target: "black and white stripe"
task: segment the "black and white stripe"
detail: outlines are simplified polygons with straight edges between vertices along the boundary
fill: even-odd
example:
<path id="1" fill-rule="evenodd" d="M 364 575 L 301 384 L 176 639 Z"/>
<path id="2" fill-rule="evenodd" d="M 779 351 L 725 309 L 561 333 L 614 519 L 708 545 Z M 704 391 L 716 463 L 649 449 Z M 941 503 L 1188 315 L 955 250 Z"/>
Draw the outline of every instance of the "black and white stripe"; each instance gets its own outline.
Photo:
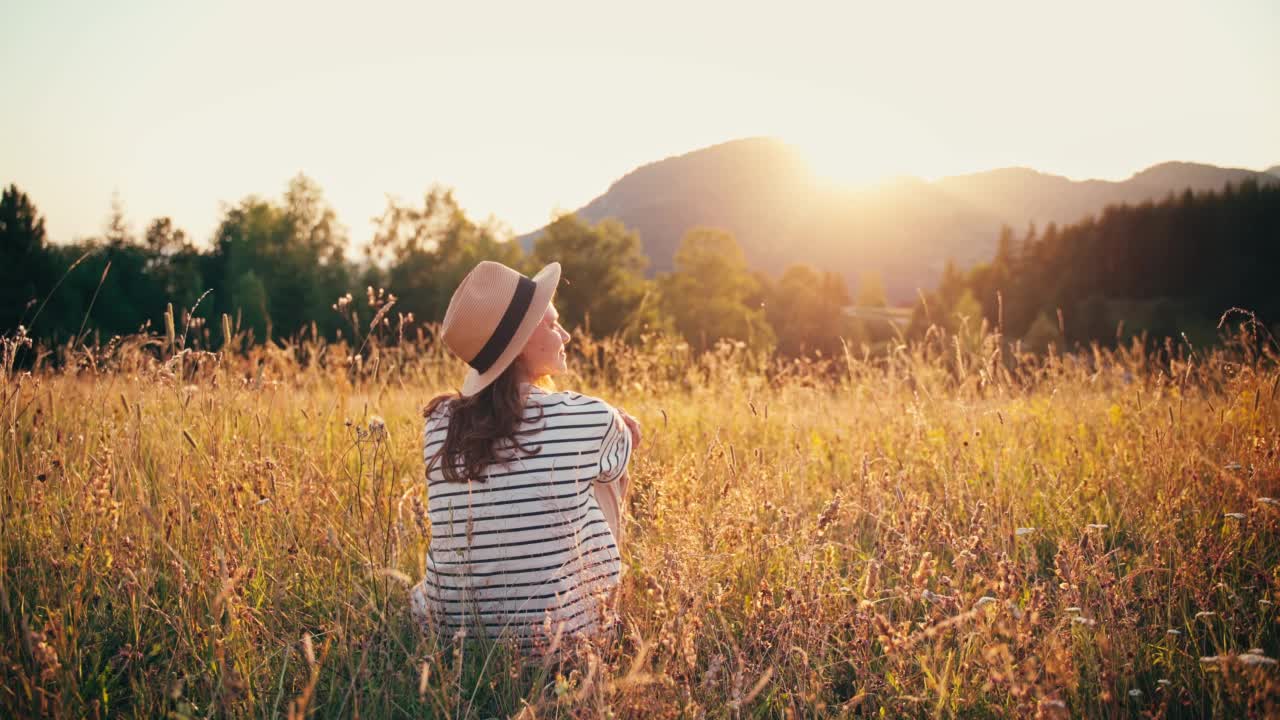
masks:
<path id="1" fill-rule="evenodd" d="M 499 448 L 499 456 L 511 458 L 487 467 L 480 482 L 450 483 L 444 480 L 439 457 L 448 429 L 447 405 L 427 419 L 423 437 L 424 458 L 428 461 L 428 513 L 433 528 L 425 579 L 413 590 L 414 608 L 436 628 L 449 634 L 463 627 L 491 637 L 511 638 L 523 649 L 548 640 L 546 628 L 568 634 L 593 631 L 600 612 L 595 600 L 617 583 L 621 568 L 616 543 L 592 491 L 593 483 L 616 481 L 625 471 L 630 453 L 630 434 L 617 411 L 602 400 L 570 392 L 549 393 L 532 387 L 517 440 L 524 449 Z"/>

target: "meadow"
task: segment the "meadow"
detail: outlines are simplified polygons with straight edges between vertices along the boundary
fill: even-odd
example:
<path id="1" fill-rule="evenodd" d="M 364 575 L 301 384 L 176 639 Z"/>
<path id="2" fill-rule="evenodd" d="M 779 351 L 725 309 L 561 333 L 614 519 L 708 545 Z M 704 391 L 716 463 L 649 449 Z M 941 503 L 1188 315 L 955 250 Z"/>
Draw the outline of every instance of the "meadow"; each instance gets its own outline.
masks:
<path id="1" fill-rule="evenodd" d="M 421 579 L 429 540 L 421 452 L 421 407 L 461 378 L 462 366 L 424 336 L 247 347 L 224 329 L 239 352 L 207 353 L 174 331 L 86 346 L 39 349 L 6 340 L 0 392 L 0 716 L 125 717 L 1103 717 L 1262 717 L 1279 713 L 1280 585 L 1280 353 L 1273 339 L 1247 322 L 1224 326 L 1223 344 L 1208 349 L 1175 342 L 1031 355 L 982 328 L 834 359 L 769 361 L 732 342 L 698 358 L 676 340 L 655 336 L 639 346 L 575 338 L 572 373 L 558 384 L 603 398 L 641 418 L 646 440 L 631 462 L 632 503 L 616 627 L 596 645 L 547 660 L 523 660 L 485 642 L 424 636 L 408 613 L 407 588 Z"/>

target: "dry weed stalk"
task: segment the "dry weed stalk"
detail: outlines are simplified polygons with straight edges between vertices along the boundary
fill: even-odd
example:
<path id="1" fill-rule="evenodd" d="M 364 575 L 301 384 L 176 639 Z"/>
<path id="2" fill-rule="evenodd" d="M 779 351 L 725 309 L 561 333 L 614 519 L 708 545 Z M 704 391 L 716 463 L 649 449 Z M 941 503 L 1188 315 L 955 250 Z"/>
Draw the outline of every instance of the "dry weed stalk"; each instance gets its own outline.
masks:
<path id="1" fill-rule="evenodd" d="M 406 584 L 421 577 L 430 531 L 421 476 L 420 405 L 461 373 L 428 329 L 391 321 L 392 296 L 369 291 L 370 327 L 362 327 L 349 298 L 334 307 L 351 316 L 358 344 L 306 336 L 256 347 L 224 317 L 216 344 L 188 314 L 183 332 L 167 317 L 163 338 L 140 336 L 78 347 L 36 348 L 22 335 L 4 340 L 0 360 L 0 476 L 2 500 L 0 714 L 431 716 L 961 716 L 1270 715 L 1278 711 L 1276 604 L 1280 542 L 1280 376 L 1275 345 L 1247 322 L 1218 349 L 1133 345 L 1035 357 L 984 328 L 833 358 L 775 362 L 729 342 L 700 357 L 678 340 L 655 334 L 637 346 L 583 337 L 575 374 L 561 384 L 606 398 L 639 416 L 653 432 L 635 461 L 627 563 L 614 631 L 589 647 L 533 663 L 471 637 L 441 640 L 422 633 L 407 612 Z"/>

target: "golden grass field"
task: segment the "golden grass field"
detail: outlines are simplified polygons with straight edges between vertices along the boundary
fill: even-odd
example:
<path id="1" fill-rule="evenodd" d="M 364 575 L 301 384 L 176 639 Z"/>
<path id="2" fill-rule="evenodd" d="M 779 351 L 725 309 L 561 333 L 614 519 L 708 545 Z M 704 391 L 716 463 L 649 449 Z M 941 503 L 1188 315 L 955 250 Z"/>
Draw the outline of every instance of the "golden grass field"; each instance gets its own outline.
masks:
<path id="1" fill-rule="evenodd" d="M 131 338 L 92 350 L 60 350 L 63 369 L 20 370 L 9 342 L 0 393 L 3 516 L 0 546 L 0 717 L 87 717 L 894 717 L 1262 717 L 1279 713 L 1280 500 L 1280 359 L 1273 341 L 1241 336 L 1217 349 L 1131 347 L 1043 357 L 1020 354 L 989 333 L 944 334 L 876 356 L 852 353 L 846 363 L 765 363 L 732 344 L 696 360 L 679 343 L 654 337 L 642 350 L 576 339 L 574 372 L 558 385 L 602 397 L 642 419 L 646 440 L 632 462 L 632 509 L 617 632 L 573 657 L 530 663 L 479 643 L 439 641 L 422 635 L 407 611 L 407 586 L 421 578 L 428 544 L 420 441 L 422 405 L 460 379 L 462 366 L 429 342 L 368 343 L 362 362 L 349 363 L 349 346 L 310 341 L 227 356 L 182 348 L 181 338 Z"/>

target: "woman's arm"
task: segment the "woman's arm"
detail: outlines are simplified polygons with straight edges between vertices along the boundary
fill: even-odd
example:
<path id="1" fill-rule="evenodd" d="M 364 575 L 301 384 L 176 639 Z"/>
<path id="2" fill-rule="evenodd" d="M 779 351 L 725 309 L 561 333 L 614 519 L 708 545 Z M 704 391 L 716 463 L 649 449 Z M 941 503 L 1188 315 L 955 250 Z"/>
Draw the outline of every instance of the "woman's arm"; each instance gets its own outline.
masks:
<path id="1" fill-rule="evenodd" d="M 632 450 L 639 448 L 642 438 L 641 427 L 639 421 L 634 417 L 619 408 L 619 413 L 631 434 L 632 440 Z"/>
<path id="2" fill-rule="evenodd" d="M 623 543 L 623 528 L 622 523 L 624 512 L 626 495 L 629 488 L 629 474 L 625 472 L 614 482 L 593 484 L 596 498 L 620 551 Z"/>
<path id="3" fill-rule="evenodd" d="M 612 480 L 593 484 L 597 502 L 601 509 L 617 545 L 621 549 L 623 542 L 623 523 L 625 512 L 625 501 L 629 485 L 629 473 L 622 468 L 622 473 Z M 626 461 L 630 455 L 641 443 L 642 435 L 639 421 L 621 409 L 616 409 L 616 416 L 622 420 L 626 428 L 630 442 L 625 451 L 621 466 L 625 469 Z"/>

